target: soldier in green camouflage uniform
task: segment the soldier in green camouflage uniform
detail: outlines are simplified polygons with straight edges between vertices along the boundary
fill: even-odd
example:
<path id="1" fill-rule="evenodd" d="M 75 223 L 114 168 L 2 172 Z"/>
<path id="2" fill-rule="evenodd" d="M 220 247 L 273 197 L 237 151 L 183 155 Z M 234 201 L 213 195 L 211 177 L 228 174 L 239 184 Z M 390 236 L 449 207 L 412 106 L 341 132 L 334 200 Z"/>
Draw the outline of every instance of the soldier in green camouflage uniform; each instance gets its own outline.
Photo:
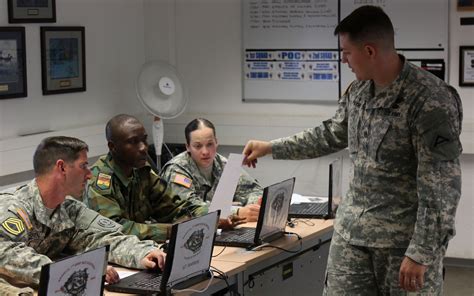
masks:
<path id="1" fill-rule="evenodd" d="M 160 267 L 164 266 L 164 256 L 153 241 L 139 241 L 136 236 L 125 235 L 119 231 L 121 226 L 89 209 L 81 202 L 71 197 L 81 197 L 87 180 L 92 176 L 87 166 L 87 145 L 78 139 L 66 137 L 53 137 L 44 139 L 35 152 L 34 163 L 36 178 L 26 185 L 19 188 L 14 193 L 0 194 L 0 273 L 3 277 L 10 278 L 34 285 L 39 284 L 41 267 L 62 255 L 80 253 L 92 248 L 110 245 L 109 261 L 131 268 L 151 268 L 155 266 L 152 260 L 158 260 Z"/>
<path id="2" fill-rule="evenodd" d="M 109 121 L 106 128 L 107 139 L 109 144 L 109 153 L 99 158 L 91 168 L 93 176 L 88 185 L 86 197 L 86 204 L 92 209 L 122 225 L 122 232 L 135 235 L 142 239 L 152 239 L 158 242 L 166 240 L 172 221 L 190 216 L 198 216 L 207 213 L 207 205 L 202 202 L 193 202 L 181 197 L 155 173 L 147 162 L 147 136 L 143 125 L 134 117 L 122 114 L 116 116 Z"/>
<path id="3" fill-rule="evenodd" d="M 397 54 L 393 47 L 393 28 L 389 19 L 381 9 L 370 6 L 364 6 L 356 10 L 339 24 L 336 31 L 340 38 L 343 57 L 342 61 L 349 64 L 357 78 L 342 97 L 335 115 L 320 126 L 289 137 L 268 142 L 250 141 L 244 149 L 248 165 L 254 165 L 255 158 L 271 153 L 275 159 L 300 159 L 320 157 L 348 147 L 351 161 L 350 187 L 337 212 L 327 269 L 326 295 L 407 295 L 442 295 L 442 261 L 449 241 L 454 235 L 454 221 L 461 190 L 461 173 L 459 157 L 462 150 L 459 138 L 462 122 L 462 110 L 461 101 L 455 89 L 433 75 L 413 65 Z"/>
<path id="4" fill-rule="evenodd" d="M 212 123 L 205 119 L 200 118 L 192 121 L 186 127 L 185 132 L 187 143 L 187 151 L 176 156 L 164 165 L 161 176 L 171 187 L 173 191 L 181 196 L 191 200 L 211 201 L 227 160 L 226 158 L 216 152 L 217 146 L 217 141 L 215 137 L 215 129 Z M 243 215 L 248 208 L 256 209 L 257 218 L 259 208 L 258 203 L 263 191 L 262 187 L 244 171 L 240 177 L 239 182 L 234 195 L 234 205 L 232 210 L 233 214 L 239 214 L 247 219 L 246 221 L 256 221 L 256 216 L 252 219 L 250 215 Z M 197 132 L 207 132 L 208 139 L 203 139 L 211 142 L 211 147 L 207 148 L 205 155 L 209 170 L 208 176 L 206 176 L 206 172 L 199 164 L 201 163 L 199 159 L 200 155 L 192 145 L 195 145 L 194 140 L 198 138 Z M 200 148 L 205 145 L 199 142 Z"/>

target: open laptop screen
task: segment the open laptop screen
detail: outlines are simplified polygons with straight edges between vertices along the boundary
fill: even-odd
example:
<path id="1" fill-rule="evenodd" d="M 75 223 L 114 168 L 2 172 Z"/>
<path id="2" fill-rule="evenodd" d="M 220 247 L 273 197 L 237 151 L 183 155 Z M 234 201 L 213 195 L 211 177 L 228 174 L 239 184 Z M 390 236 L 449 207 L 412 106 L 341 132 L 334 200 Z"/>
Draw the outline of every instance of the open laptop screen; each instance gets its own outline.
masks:
<path id="1" fill-rule="evenodd" d="M 264 204 L 261 204 L 264 208 L 263 222 L 261 227 L 259 238 L 263 239 L 277 232 L 285 232 L 286 223 L 288 216 L 289 207 L 294 186 L 295 178 L 291 178 L 269 186 L 264 189 Z"/>
<path id="2" fill-rule="evenodd" d="M 65 258 L 43 266 L 41 271 L 40 282 L 38 293 L 39 296 L 48 295 L 102 295 L 104 284 L 104 277 L 107 264 L 109 246 L 108 245 L 84 253 Z"/>
<path id="3" fill-rule="evenodd" d="M 212 256 L 213 246 L 218 220 L 219 211 L 215 211 L 204 216 L 180 223 L 173 226 L 177 227 L 175 243 L 173 261 L 168 281 L 168 286 L 173 286 L 177 283 L 199 274 L 203 274 L 209 270 L 210 261 Z"/>
<path id="4" fill-rule="evenodd" d="M 343 158 L 341 157 L 336 159 L 330 163 L 330 172 L 329 179 L 330 177 L 329 186 L 329 194 L 331 202 L 329 203 L 331 217 L 334 218 L 338 207 L 342 200 L 343 196 L 342 184 L 343 174 Z"/>

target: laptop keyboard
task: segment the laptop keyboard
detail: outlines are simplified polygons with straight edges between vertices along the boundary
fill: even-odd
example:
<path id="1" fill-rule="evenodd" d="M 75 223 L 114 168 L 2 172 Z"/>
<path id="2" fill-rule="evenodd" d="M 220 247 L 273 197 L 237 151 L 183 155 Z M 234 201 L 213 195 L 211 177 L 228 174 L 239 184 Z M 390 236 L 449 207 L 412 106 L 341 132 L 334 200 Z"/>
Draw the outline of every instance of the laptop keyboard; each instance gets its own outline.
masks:
<path id="1" fill-rule="evenodd" d="M 240 229 L 235 229 L 230 233 L 229 234 L 231 235 L 222 235 L 219 237 L 219 241 L 224 242 L 233 242 L 238 241 L 245 242 L 250 241 L 248 242 L 253 242 L 255 237 L 255 228 L 242 228 Z"/>
<path id="2" fill-rule="evenodd" d="M 162 279 L 162 275 L 160 274 L 146 273 L 142 273 L 140 277 L 140 279 L 138 279 L 134 282 L 130 284 L 130 287 L 135 287 L 151 289 L 155 289 L 159 291 Z"/>
<path id="3" fill-rule="evenodd" d="M 328 208 L 328 203 L 302 203 L 298 204 L 295 204 L 291 205 L 291 212 L 301 214 L 316 214 L 314 213 L 325 215 L 323 214 L 327 214 Z"/>

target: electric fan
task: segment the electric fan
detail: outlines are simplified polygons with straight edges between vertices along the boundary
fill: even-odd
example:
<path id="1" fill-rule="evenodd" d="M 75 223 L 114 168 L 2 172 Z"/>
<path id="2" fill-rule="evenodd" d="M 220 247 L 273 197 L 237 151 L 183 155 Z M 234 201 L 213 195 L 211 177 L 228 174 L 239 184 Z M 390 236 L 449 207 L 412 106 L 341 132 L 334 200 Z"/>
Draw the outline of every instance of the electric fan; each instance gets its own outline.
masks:
<path id="1" fill-rule="evenodd" d="M 171 119 L 180 115 L 185 109 L 187 102 L 187 94 L 182 84 L 181 79 L 175 68 L 168 63 L 163 61 L 151 61 L 144 64 L 141 69 L 136 82 L 136 89 L 138 98 L 146 110 L 155 116 L 153 127 L 153 137 L 157 158 L 157 167 L 162 168 L 160 159 L 163 145 L 172 156 L 171 152 L 163 141 L 164 133 L 164 128 L 162 119 Z"/>

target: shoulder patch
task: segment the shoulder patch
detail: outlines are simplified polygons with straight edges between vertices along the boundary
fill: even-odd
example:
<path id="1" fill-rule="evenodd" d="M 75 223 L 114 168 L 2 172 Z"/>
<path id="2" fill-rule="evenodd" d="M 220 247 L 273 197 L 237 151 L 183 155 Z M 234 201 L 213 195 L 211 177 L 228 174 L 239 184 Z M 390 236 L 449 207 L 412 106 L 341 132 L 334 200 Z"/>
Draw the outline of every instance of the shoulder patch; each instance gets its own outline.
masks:
<path id="1" fill-rule="evenodd" d="M 111 176 L 107 174 L 103 173 L 99 173 L 96 183 L 98 188 L 105 190 L 105 189 L 109 189 L 111 184 Z"/>
<path id="2" fill-rule="evenodd" d="M 192 184 L 192 180 L 189 178 L 185 176 L 180 174 L 176 174 L 172 182 L 183 186 L 187 188 L 190 188 Z"/>
<path id="3" fill-rule="evenodd" d="M 18 218 L 14 217 L 10 217 L 5 220 L 1 224 L 4 229 L 10 234 L 17 236 L 21 234 L 25 231 L 25 228 L 23 222 Z"/>
<path id="4" fill-rule="evenodd" d="M 27 227 L 29 230 L 32 229 L 32 224 L 27 213 L 22 209 L 21 208 L 17 208 L 17 213 L 22 219 L 25 223 Z"/>

